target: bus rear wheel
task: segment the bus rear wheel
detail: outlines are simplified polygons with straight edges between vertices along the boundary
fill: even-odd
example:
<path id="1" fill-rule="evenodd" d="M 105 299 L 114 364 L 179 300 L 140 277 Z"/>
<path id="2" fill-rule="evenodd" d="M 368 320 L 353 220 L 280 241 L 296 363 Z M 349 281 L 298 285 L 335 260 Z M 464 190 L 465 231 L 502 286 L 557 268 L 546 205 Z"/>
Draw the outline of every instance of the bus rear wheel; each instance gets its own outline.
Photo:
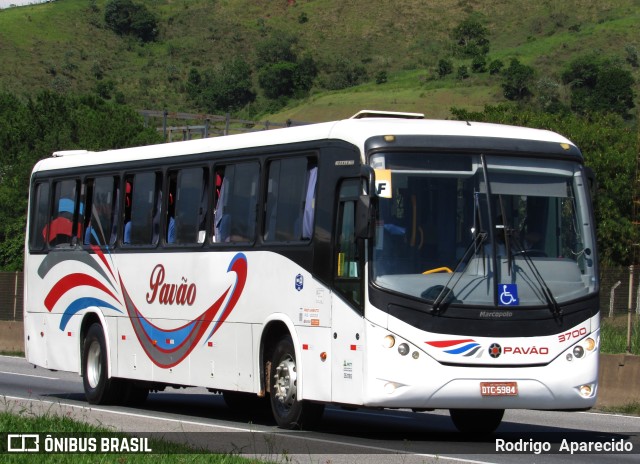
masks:
<path id="1" fill-rule="evenodd" d="M 476 434 L 484 435 L 493 433 L 497 429 L 501 422 L 504 414 L 504 409 L 451 409 L 450 412 L 451 419 L 458 430 L 463 433 Z"/>
<path id="2" fill-rule="evenodd" d="M 272 412 L 278 426 L 287 429 L 297 429 L 311 427 L 320 420 L 324 410 L 324 405 L 298 400 L 297 390 L 298 382 L 295 350 L 290 336 L 285 336 L 278 342 L 273 353 L 271 368 L 271 380 L 270 398 Z"/>
<path id="3" fill-rule="evenodd" d="M 113 378 L 108 378 L 107 351 L 105 337 L 101 324 L 94 323 L 90 327 L 84 340 L 83 346 L 82 363 L 83 384 L 86 398 L 90 404 L 108 404 L 116 402 L 121 391 L 121 380 Z"/>

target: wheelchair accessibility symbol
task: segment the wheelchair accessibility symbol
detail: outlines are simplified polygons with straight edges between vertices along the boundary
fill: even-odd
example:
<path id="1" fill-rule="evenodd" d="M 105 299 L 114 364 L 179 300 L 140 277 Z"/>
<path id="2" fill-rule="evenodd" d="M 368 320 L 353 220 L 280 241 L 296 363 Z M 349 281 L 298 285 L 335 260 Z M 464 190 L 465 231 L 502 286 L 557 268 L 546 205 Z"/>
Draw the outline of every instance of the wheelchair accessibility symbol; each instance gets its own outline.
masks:
<path id="1" fill-rule="evenodd" d="M 513 306 L 519 304 L 517 289 L 517 284 L 499 284 L 499 306 Z"/>

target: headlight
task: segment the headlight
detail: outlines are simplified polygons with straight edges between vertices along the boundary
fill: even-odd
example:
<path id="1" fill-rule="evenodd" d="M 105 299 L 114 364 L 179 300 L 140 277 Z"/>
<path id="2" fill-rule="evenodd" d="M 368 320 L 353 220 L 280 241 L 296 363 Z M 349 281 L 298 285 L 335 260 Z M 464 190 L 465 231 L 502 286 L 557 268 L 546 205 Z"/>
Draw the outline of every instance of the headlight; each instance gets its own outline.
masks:
<path id="1" fill-rule="evenodd" d="M 408 344 L 404 343 L 403 343 L 398 346 L 398 353 L 403 356 L 406 356 L 409 352 L 409 348 Z"/>
<path id="2" fill-rule="evenodd" d="M 576 345 L 573 349 L 573 355 L 577 358 L 582 358 L 584 355 L 584 348 L 580 345 Z"/>

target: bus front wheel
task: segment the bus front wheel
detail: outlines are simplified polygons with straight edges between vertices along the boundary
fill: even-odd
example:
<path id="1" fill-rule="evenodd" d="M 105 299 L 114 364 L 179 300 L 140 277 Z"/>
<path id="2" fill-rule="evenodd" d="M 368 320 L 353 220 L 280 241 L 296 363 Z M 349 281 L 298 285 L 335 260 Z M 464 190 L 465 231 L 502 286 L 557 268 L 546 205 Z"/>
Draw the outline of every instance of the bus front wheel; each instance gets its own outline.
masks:
<path id="1" fill-rule="evenodd" d="M 324 409 L 324 405 L 297 400 L 298 374 L 294 346 L 290 336 L 284 336 L 276 346 L 272 358 L 270 384 L 271 382 L 270 397 L 272 413 L 278 425 L 283 428 L 290 429 L 308 428 L 320 420 Z"/>
<path id="2" fill-rule="evenodd" d="M 91 404 L 107 404 L 115 402 L 120 392 L 120 384 L 119 379 L 108 378 L 107 351 L 105 337 L 101 324 L 94 323 L 90 327 L 85 338 L 83 346 L 82 365 L 83 383 L 86 399 Z"/>
<path id="3" fill-rule="evenodd" d="M 451 409 L 450 412 L 451 419 L 458 430 L 463 433 L 476 434 L 484 435 L 485 434 L 490 434 L 496 430 L 501 423 L 504 413 L 504 409 Z"/>

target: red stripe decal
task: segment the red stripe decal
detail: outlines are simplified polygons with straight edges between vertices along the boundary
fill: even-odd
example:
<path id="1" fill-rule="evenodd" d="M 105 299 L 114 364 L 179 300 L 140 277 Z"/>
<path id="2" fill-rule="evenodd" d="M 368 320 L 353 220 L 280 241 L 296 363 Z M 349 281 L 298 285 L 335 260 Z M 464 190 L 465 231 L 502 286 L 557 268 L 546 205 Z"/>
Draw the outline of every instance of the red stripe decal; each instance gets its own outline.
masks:
<path id="1" fill-rule="evenodd" d="M 438 348 L 444 348 L 456 345 L 463 343 L 473 342 L 476 340 L 470 339 L 462 339 L 460 340 L 447 340 L 443 341 L 425 342 L 426 343 L 431 346 Z"/>
<path id="2" fill-rule="evenodd" d="M 93 287 L 103 291 L 109 295 L 117 301 L 119 301 L 117 297 L 104 285 L 101 282 L 94 278 L 85 274 L 75 273 L 66 276 L 56 283 L 46 297 L 44 302 L 47 309 L 51 312 L 58 300 L 68 291 L 76 287 L 85 285 Z"/>

